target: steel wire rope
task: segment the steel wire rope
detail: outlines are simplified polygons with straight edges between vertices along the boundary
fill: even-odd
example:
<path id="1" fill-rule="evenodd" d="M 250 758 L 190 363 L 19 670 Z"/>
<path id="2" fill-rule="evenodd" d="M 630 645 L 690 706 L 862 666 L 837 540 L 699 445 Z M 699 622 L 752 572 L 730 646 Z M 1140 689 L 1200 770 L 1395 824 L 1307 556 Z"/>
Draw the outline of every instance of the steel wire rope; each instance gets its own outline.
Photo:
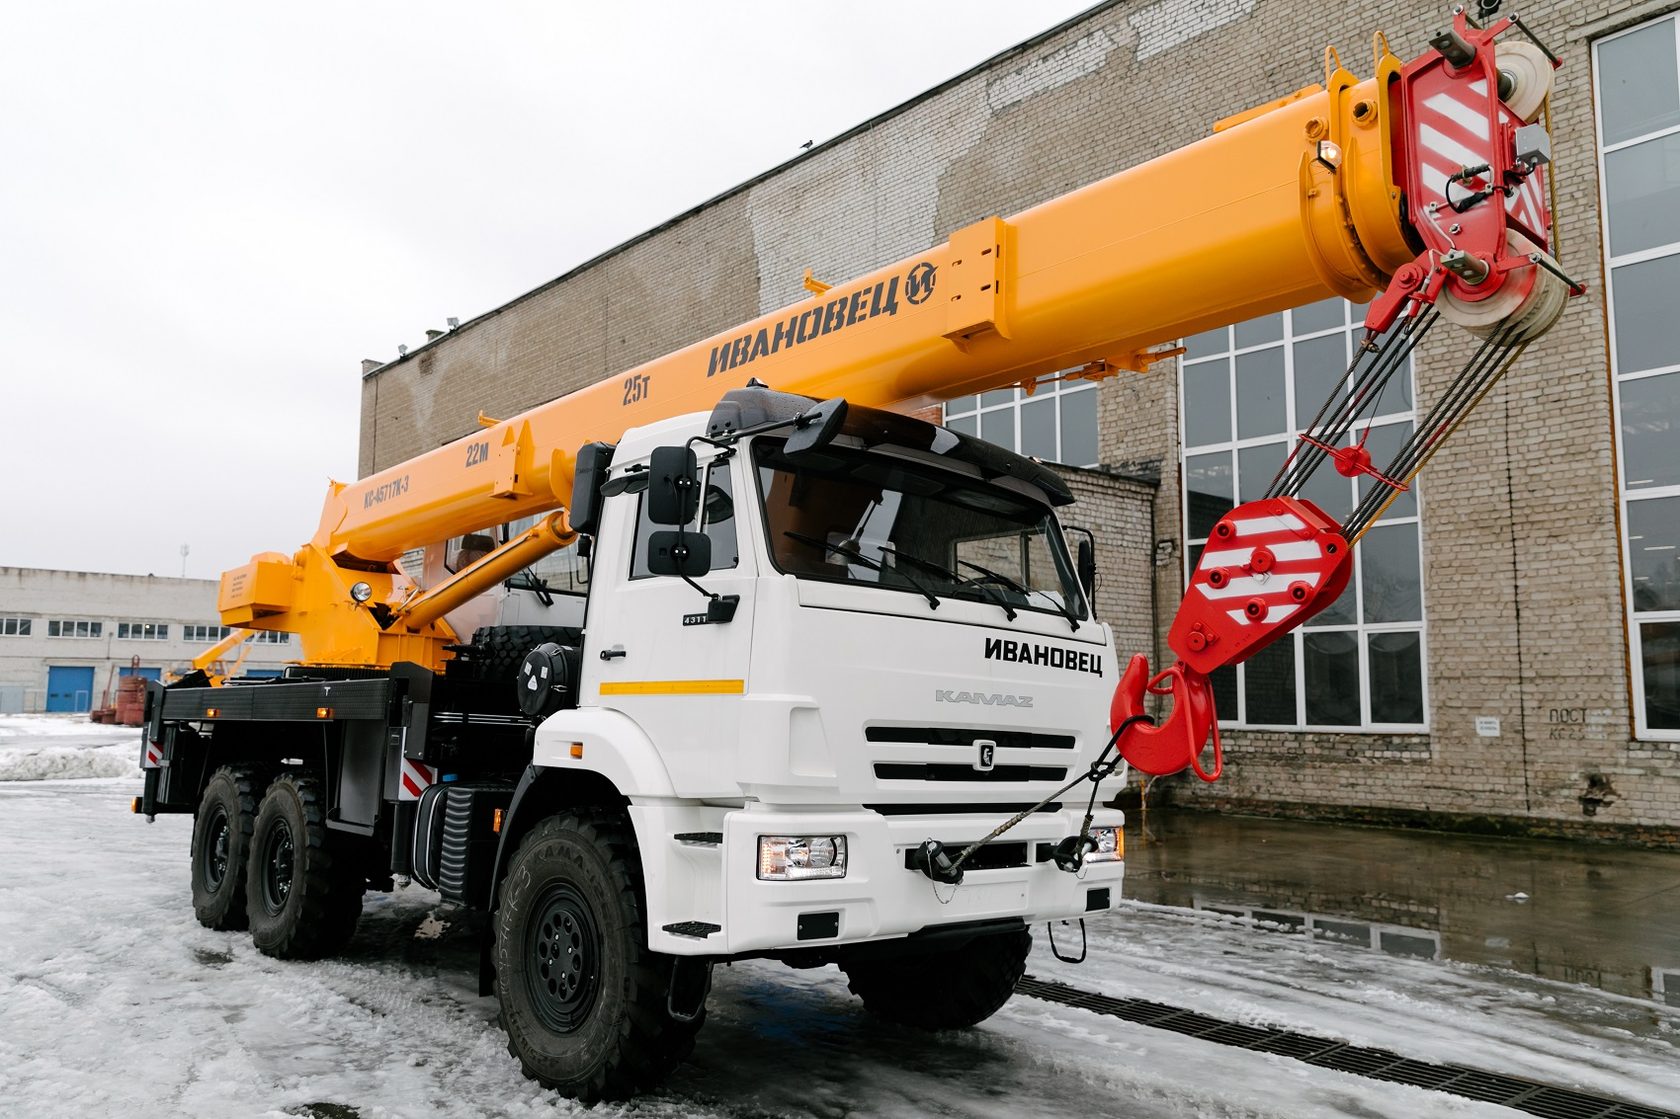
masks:
<path id="1" fill-rule="evenodd" d="M 1358 421 L 1367 408 L 1380 402 L 1389 382 L 1434 323 L 1439 313 L 1432 308 L 1403 325 L 1400 332 L 1388 338 L 1391 344 L 1374 350 L 1364 350 L 1354 361 L 1303 433 L 1316 442 L 1298 441 L 1295 449 L 1280 469 L 1265 493 L 1264 497 L 1291 496 L 1299 493 L 1333 448 Z M 1354 380 L 1340 403 L 1336 402 L 1337 393 L 1350 377 Z M 1362 361 L 1366 367 L 1356 374 Z M 1377 356 L 1366 362 L 1371 353 Z"/>

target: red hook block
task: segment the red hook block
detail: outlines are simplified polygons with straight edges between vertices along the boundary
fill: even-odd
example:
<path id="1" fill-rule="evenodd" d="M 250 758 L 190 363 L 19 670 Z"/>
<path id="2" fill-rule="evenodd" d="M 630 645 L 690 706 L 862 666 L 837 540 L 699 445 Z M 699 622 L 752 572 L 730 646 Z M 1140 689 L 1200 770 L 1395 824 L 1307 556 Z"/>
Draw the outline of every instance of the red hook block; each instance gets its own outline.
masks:
<path id="1" fill-rule="evenodd" d="M 1163 722 L 1155 726 L 1136 722 L 1126 729 L 1119 742 L 1119 751 L 1131 767 L 1152 775 L 1165 776 L 1190 768 L 1205 782 L 1216 781 L 1222 771 L 1222 749 L 1218 734 L 1214 701 L 1208 678 L 1180 662 L 1151 678 L 1146 656 L 1135 654 L 1117 686 L 1111 705 L 1110 730 L 1121 728 L 1127 719 L 1144 714 L 1144 692 L 1172 696 L 1173 709 Z M 1202 769 L 1199 758 L 1211 734 L 1213 741 L 1213 762 L 1211 771 Z"/>

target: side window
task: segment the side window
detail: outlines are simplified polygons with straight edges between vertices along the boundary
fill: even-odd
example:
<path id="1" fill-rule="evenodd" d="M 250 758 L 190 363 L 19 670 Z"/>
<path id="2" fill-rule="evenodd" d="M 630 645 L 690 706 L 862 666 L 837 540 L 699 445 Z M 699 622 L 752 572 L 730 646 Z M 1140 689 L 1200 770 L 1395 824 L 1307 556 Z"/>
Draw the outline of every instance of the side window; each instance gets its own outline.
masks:
<path id="1" fill-rule="evenodd" d="M 711 540 L 712 557 L 709 570 L 714 571 L 736 568 L 739 564 L 739 550 L 734 513 L 733 487 L 728 462 L 714 462 L 707 468 L 702 490 L 702 500 L 698 526 L 691 523 L 688 528 L 692 530 L 699 526 Z M 644 493 L 638 496 L 637 523 L 632 550 L 631 579 L 652 577 L 648 568 L 645 543 L 651 533 L 667 527 L 653 524 L 649 518 Z"/>
<path id="2" fill-rule="evenodd" d="M 710 467 L 703 491 L 701 516 L 704 531 L 711 540 L 711 571 L 737 568 L 740 561 L 735 519 L 732 481 L 728 462 L 717 462 Z"/>

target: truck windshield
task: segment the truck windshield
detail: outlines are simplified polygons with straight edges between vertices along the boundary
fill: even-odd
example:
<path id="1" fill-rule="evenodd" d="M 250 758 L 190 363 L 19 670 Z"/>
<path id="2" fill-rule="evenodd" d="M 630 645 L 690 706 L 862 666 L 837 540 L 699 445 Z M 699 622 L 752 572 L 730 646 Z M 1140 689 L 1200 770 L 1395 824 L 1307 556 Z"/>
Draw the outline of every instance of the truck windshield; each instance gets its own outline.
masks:
<path id="1" fill-rule="evenodd" d="M 783 454 L 780 441 L 759 440 L 753 447 L 771 555 L 779 570 L 803 578 L 870 585 L 929 597 L 994 602 L 1011 615 L 1022 609 L 1082 619 L 1088 614 L 1065 545 L 1048 507 L 1026 495 L 965 478 L 953 472 L 875 453 L 833 447 L 792 459 Z"/>

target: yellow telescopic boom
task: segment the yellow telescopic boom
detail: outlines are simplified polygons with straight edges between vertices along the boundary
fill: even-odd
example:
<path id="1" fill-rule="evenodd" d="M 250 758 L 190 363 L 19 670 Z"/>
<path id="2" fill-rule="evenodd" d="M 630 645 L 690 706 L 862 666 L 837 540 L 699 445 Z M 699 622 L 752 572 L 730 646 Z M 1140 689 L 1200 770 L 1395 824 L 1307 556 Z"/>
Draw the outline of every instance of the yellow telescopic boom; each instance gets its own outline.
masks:
<path id="1" fill-rule="evenodd" d="M 877 406 L 919 406 L 1068 370 L 1093 379 L 1144 369 L 1187 334 L 1333 296 L 1366 301 L 1430 250 L 1430 235 L 1403 216 L 1402 197 L 1413 162 L 1399 97 L 1408 70 L 1377 37 L 1376 77 L 1360 82 L 1327 51 L 1325 82 L 1218 124 L 1210 137 L 1007 218 L 989 218 L 956 231 L 947 242 L 539 407 L 354 483 L 332 484 L 315 538 L 292 557 L 269 552 L 223 577 L 220 605 L 226 624 L 298 631 L 309 663 L 382 665 L 405 659 L 438 668 L 454 638 L 441 613 L 499 579 L 495 554 L 453 580 L 446 595 L 417 591 L 392 565 L 406 549 L 565 506 L 570 501 L 575 453 L 587 441 L 615 441 L 627 428 L 711 408 L 724 393 L 755 378 L 778 390 Z M 558 548 L 571 539 L 562 522 L 547 529 L 542 547 Z M 1504 272 L 1485 281 L 1484 293 L 1504 285 Z M 1537 105 L 1533 76 L 1520 93 Z"/>

